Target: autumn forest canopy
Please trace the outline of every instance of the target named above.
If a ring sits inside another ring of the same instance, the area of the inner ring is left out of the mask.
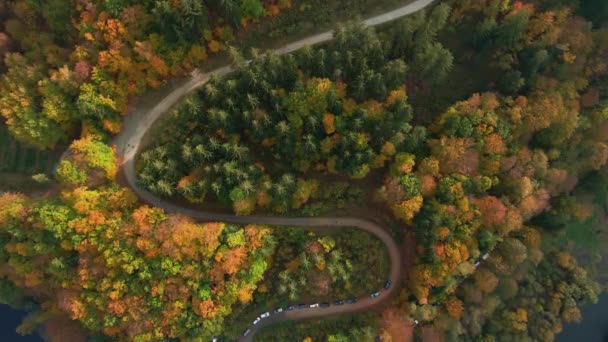
[[[608,146],[608,7],[603,1],[553,0],[477,0],[437,1],[426,9],[375,28],[363,27],[357,19],[333,25],[334,40],[282,56],[244,48],[280,37],[293,41],[323,21],[397,7],[400,1],[286,0],[192,1],[81,0],[21,1],[0,4],[0,111],[7,136],[0,141],[0,161],[33,171],[40,165],[10,152],[22,147],[57,156],[53,166],[24,176],[36,186],[0,190],[0,302],[32,312],[18,328],[19,333],[39,332],[52,341],[116,340],[157,341],[170,339],[206,341],[218,336],[236,339],[258,314],[282,306],[367,296],[383,286],[390,267],[385,245],[371,234],[348,227],[338,229],[204,223],[145,204],[126,185],[114,137],[121,131],[123,118],[142,104],[140,95],[169,86],[195,69],[234,64],[235,71],[224,77],[215,77],[180,101],[149,130],[135,158],[137,185],[164,200],[196,210],[248,216],[343,216],[363,218],[383,225],[402,249],[397,295],[380,310],[329,320],[281,323],[261,330],[254,337],[261,341],[374,341],[377,335],[384,342],[440,338],[451,341],[552,341],[567,323],[582,321],[581,306],[596,302],[607,284]]]

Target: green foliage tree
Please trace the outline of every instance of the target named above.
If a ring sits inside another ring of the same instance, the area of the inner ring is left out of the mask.
[[[67,160],[62,160],[59,164],[56,170],[56,176],[59,181],[65,184],[70,184],[77,185],[82,184],[86,181],[87,177],[86,172],[78,167],[78,166]]]

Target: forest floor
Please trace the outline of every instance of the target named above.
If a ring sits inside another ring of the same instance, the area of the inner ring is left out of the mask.
[[[28,146],[15,140],[10,134],[5,124],[0,121],[0,172],[20,174],[28,174],[30,175],[41,172],[49,172],[63,150],[65,150],[65,145],[51,151],[47,151],[39,150],[33,147]]]
[[[39,190],[42,186],[31,179],[31,175],[43,173],[50,177],[51,171],[65,149],[64,145],[58,147],[50,151],[40,150],[17,141],[9,132],[5,124],[0,119],[0,191],[13,191],[28,192]]]

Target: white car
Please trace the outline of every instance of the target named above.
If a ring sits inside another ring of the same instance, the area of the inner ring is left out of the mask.
[[[275,315],[276,313],[280,313],[283,312],[283,308],[277,308],[279,309],[275,309],[274,311]]]
[[[313,304],[309,304],[311,305],[308,307],[313,308],[318,308],[319,306],[319,304],[317,303]]]
[[[260,322],[261,318],[259,317],[258,317],[253,321],[253,325],[255,325]]]
[[[477,260],[474,265],[474,267],[478,267],[480,264],[479,260],[478,262]]]
[[[486,260],[489,256],[489,253],[485,253],[482,257],[482,260]]]
[[[268,312],[263,313],[260,317],[261,318],[265,318],[270,316],[270,313]]]

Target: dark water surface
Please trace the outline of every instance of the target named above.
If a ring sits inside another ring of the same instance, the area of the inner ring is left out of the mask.
[[[43,341],[41,337],[37,334],[22,336],[15,332],[16,327],[21,323],[23,318],[28,314],[22,311],[18,311],[13,309],[7,305],[0,305],[0,341],[5,342],[39,342]]]
[[[555,342],[608,342],[608,292],[601,295],[598,303],[594,305],[586,305],[582,311],[583,321],[579,324],[569,324],[565,325],[563,331],[556,337]]]

